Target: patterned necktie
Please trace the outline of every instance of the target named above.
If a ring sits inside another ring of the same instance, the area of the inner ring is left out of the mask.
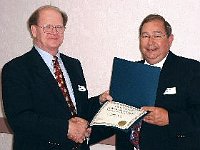
[[[77,113],[74,105],[70,97],[69,92],[67,88],[63,74],[58,61],[58,57],[56,56],[54,56],[53,64],[54,68],[54,71],[55,77],[62,92],[64,97],[66,98],[66,101],[71,112],[72,116],[76,116]]]
[[[134,147],[134,150],[139,150],[140,149],[139,146],[139,136],[141,127],[142,121],[139,121],[139,122],[135,124],[131,127],[131,131],[130,140]]]

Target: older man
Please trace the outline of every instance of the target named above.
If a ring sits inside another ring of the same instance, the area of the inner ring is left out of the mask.
[[[72,58],[60,53],[59,48],[63,41],[64,37],[65,26],[67,22],[67,15],[57,7],[47,5],[39,8],[31,15],[28,21],[28,26],[33,39],[33,47],[29,52],[6,63],[2,71],[2,88],[3,102],[6,116],[11,127],[14,133],[14,141],[13,150],[69,150],[74,149],[85,150],[89,149],[86,139],[90,136],[91,130],[88,126],[88,121],[97,110],[100,105],[98,98],[91,101],[88,98],[88,92],[86,87],[86,83],[80,63],[77,59]]]

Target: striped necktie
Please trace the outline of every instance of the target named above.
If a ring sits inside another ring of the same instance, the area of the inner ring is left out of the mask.
[[[54,67],[54,71],[55,77],[62,92],[64,97],[66,98],[66,101],[71,112],[72,116],[76,116],[77,113],[74,105],[70,97],[69,92],[67,88],[65,80],[61,69],[58,61],[58,57],[56,56],[54,56],[53,65]]]

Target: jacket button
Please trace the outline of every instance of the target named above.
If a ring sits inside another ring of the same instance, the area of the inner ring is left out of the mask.
[[[185,138],[187,136],[183,135],[177,135],[178,138]]]

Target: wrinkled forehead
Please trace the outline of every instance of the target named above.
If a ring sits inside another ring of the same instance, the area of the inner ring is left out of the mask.
[[[151,21],[144,23],[141,29],[141,34],[144,33],[165,33],[165,29],[164,22],[160,20],[151,20]]]
[[[59,24],[63,24],[63,20],[62,16],[60,12],[54,8],[45,8],[39,11],[38,23],[55,24],[53,23]]]

